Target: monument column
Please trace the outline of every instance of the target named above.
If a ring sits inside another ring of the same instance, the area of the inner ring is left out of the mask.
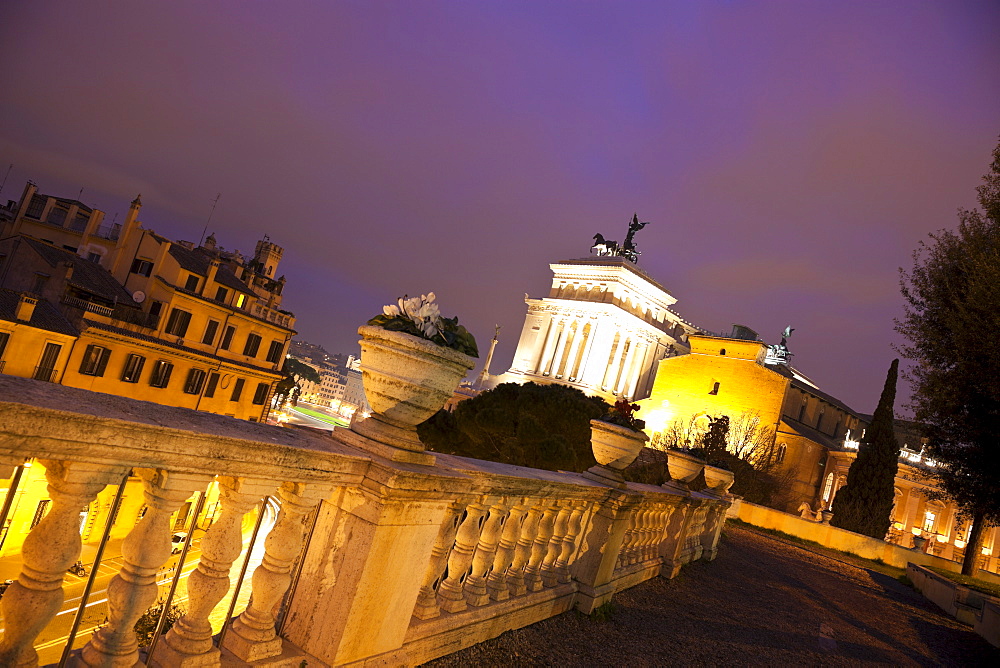
[[[561,333],[562,321],[558,319],[553,315],[550,315],[549,320],[550,324],[544,348],[537,369],[537,373],[544,376],[548,371],[552,358],[555,347]]]
[[[568,338],[570,334],[570,325],[571,323],[569,319],[564,319],[562,322],[561,332],[557,343],[551,365],[547,372],[551,377],[555,377],[559,372],[559,366],[561,362],[561,358]]]

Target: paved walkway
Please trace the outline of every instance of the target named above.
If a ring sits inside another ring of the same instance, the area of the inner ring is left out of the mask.
[[[893,579],[730,524],[726,530],[717,560],[688,565],[675,580],[655,579],[615,596],[615,610],[608,621],[596,622],[576,612],[566,613],[430,663],[434,667],[467,666],[688,666],[745,665],[792,666],[813,665],[854,666],[868,664],[958,666],[1000,665],[1000,651],[946,615],[916,592]]]

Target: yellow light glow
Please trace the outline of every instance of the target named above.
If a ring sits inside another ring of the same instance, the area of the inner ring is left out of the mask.
[[[956,548],[963,549],[966,547],[966,541],[959,539],[955,539],[954,544]]]
[[[942,543],[946,543],[947,541],[947,537],[941,534],[937,534],[935,537],[937,542]]]
[[[913,535],[915,535],[919,536],[921,533],[921,528],[915,526],[910,528]]]
[[[984,547],[982,550],[982,554],[988,556],[992,555],[992,550],[989,548]]]
[[[895,530],[900,531],[904,528],[904,525],[900,522],[894,522],[892,526]]]

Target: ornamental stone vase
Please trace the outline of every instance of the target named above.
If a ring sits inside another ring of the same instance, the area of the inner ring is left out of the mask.
[[[672,479],[663,485],[683,491],[689,491],[689,484],[695,480],[706,467],[705,461],[687,452],[680,450],[668,450],[667,455],[667,466]]]
[[[373,412],[369,418],[352,422],[352,431],[380,444],[415,453],[422,453],[425,448],[418,438],[416,427],[442,408],[468,370],[474,367],[475,361],[472,357],[422,338],[373,326],[361,326],[358,331],[361,336],[361,368],[365,394]],[[411,460],[419,463],[433,463],[432,456],[429,462],[417,458]]]
[[[716,466],[706,465],[704,468],[704,473],[706,484],[706,490],[712,494],[721,497],[725,496],[734,483],[734,474],[730,471]]]
[[[620,488],[626,487],[621,471],[634,461],[649,438],[644,432],[635,430],[600,420],[595,419],[590,421],[591,427],[591,441],[593,453],[598,464],[583,474],[586,478]]]

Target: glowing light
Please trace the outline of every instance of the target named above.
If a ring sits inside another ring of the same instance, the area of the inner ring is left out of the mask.
[[[982,550],[982,554],[987,556],[991,556],[992,552],[991,548],[986,548],[985,546]]]
[[[894,522],[892,526],[895,530],[900,531],[904,528],[904,525],[900,522]]]
[[[851,430],[848,428],[844,441],[844,447],[848,449],[857,450],[859,447],[859,441],[852,438]]]
[[[918,536],[921,534],[921,530],[919,527],[915,526],[911,528],[911,533],[916,536]]]
[[[947,538],[945,535],[941,534],[936,534],[935,538],[937,542],[941,543],[945,543],[947,542]]]
[[[964,549],[967,545],[966,541],[959,539],[955,539],[954,543],[955,547],[956,547],[960,549]]]

